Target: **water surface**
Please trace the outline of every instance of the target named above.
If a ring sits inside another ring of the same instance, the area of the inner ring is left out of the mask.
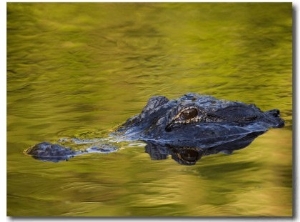
[[[292,216],[292,174],[292,3],[111,3],[7,3],[7,215],[12,216]],[[287,125],[281,129],[273,129],[258,138],[249,146],[230,155],[219,154],[205,157],[194,166],[180,165],[170,158],[162,161],[151,160],[141,144],[120,143],[118,152],[107,154],[91,154],[77,157],[65,162],[54,163],[37,161],[23,154],[23,150],[42,141],[56,142],[62,137],[93,138],[104,137],[128,118],[140,112],[149,98],[154,95],[165,95],[172,100],[188,92],[207,94],[223,99],[254,103],[263,110],[278,108]]]

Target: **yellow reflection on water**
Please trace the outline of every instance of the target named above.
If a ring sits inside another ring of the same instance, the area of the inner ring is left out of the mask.
[[[292,216],[292,53],[292,7],[291,3],[98,3],[7,3],[7,188],[7,215],[12,216]],[[263,110],[278,108],[286,122],[286,128],[272,130],[259,137],[248,147],[229,155],[218,154],[205,157],[194,166],[181,166],[173,160],[153,161],[142,147],[133,147],[122,143],[119,152],[106,155],[86,155],[55,164],[37,161],[22,154],[23,150],[41,141],[56,142],[59,138],[79,136],[103,137],[128,118],[140,112],[151,95],[164,95],[172,99],[188,92],[209,94],[221,99],[242,101],[246,103],[254,103]]]

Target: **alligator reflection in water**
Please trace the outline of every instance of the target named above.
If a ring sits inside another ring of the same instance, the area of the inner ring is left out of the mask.
[[[173,159],[180,164],[187,165],[193,165],[203,157],[208,155],[220,153],[220,152],[226,154],[231,154],[234,150],[238,150],[244,148],[250,144],[255,138],[263,133],[251,133],[242,138],[238,138],[229,142],[224,141],[218,145],[205,149],[197,147],[185,147],[165,144],[153,143],[148,142],[145,148],[146,153],[148,153],[152,160],[160,160],[167,159],[170,154]]]
[[[222,100],[209,96],[190,93],[174,100],[169,100],[163,96],[155,96],[150,99],[140,114],[129,119],[116,130],[112,135],[118,141],[142,141],[146,143],[146,152],[149,153],[152,159],[165,159],[170,154],[173,159],[182,164],[193,165],[203,156],[221,152],[230,153],[234,150],[240,149],[246,147],[258,136],[264,133],[270,128],[280,128],[284,126],[284,122],[279,115],[279,110],[276,109],[264,112],[252,104],[248,105],[240,102],[234,102]],[[37,159],[56,162],[87,153],[109,153],[118,150],[114,145],[100,143],[84,150],[77,151],[64,147],[60,145],[42,142],[25,151],[25,153],[32,156]]]

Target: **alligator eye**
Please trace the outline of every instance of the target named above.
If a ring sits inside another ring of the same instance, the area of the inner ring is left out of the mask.
[[[180,113],[180,117],[182,120],[186,120],[191,119],[197,116],[198,114],[198,110],[195,108],[190,108],[185,110],[184,110]]]

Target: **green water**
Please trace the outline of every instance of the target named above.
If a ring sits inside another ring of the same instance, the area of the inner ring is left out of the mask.
[[[253,216],[291,216],[293,212],[292,161],[292,3],[286,3],[146,3],[7,3],[7,215],[12,216]],[[109,154],[91,154],[74,158],[69,161],[56,163],[38,161],[23,154],[23,150],[42,141],[54,142],[63,137],[81,137],[86,138],[103,137],[128,118],[140,112],[149,98],[154,95],[164,95],[172,99],[188,92],[207,94],[223,99],[254,103],[263,110],[278,108],[287,125],[281,129],[273,129],[258,138],[249,146],[230,155],[218,154],[204,157],[194,166],[180,165],[170,158],[162,161],[151,160],[143,147],[122,143],[120,151]]]

